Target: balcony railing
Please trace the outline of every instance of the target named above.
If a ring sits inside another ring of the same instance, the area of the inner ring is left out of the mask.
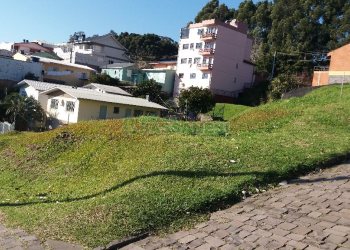
[[[201,55],[213,55],[215,53],[215,49],[211,48],[203,48],[205,49],[200,49],[199,52]]]
[[[197,64],[197,67],[198,69],[203,71],[212,70],[213,66],[214,65],[209,63],[205,63],[203,64]]]
[[[216,39],[217,38],[217,34],[215,33],[205,33],[201,35],[201,39],[205,41],[212,40]]]

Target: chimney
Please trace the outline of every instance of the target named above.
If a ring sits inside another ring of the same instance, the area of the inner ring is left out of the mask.
[[[145,99],[148,101],[149,101],[149,95],[146,95]]]

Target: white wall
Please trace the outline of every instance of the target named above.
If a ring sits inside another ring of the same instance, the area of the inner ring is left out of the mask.
[[[46,109],[50,116],[55,118],[62,122],[64,124],[76,123],[78,120],[79,104],[79,100],[73,98],[68,95],[61,95],[59,96],[48,96],[47,99],[47,104]],[[66,107],[67,101],[71,101],[75,103],[75,107],[74,112],[70,112],[66,111]],[[52,109],[51,106],[51,100],[53,99],[57,99],[58,101],[58,109]]]
[[[198,35],[198,29],[206,29],[201,27],[199,28],[191,28],[189,32],[189,38],[185,39],[181,39],[179,43],[179,49],[177,67],[174,88],[174,95],[177,96],[181,89],[185,89],[192,86],[205,88],[209,88],[211,79],[210,73],[208,79],[202,79],[203,71],[199,70],[196,63],[194,65],[194,58],[200,58],[199,63],[203,63],[203,56],[199,54],[199,49],[196,49],[196,43],[202,43],[202,48],[204,48],[205,42],[201,40],[200,35]],[[190,44],[192,43],[194,44],[193,48],[183,49],[183,44]],[[181,64],[181,59],[187,58],[187,64]],[[197,74],[195,79],[190,78],[191,73]],[[182,79],[178,78],[179,74],[184,74],[184,77]],[[188,63],[188,58],[192,58],[192,64]]]
[[[19,81],[23,80],[25,75],[30,72],[34,74],[41,80],[42,78],[42,66],[40,63],[30,62],[19,61],[17,60],[6,58],[0,58],[0,80],[7,80],[19,82]]]

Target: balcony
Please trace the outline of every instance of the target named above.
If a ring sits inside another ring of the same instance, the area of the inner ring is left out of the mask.
[[[205,49],[200,49],[199,52],[200,55],[205,56],[213,55],[215,53],[215,49],[211,48],[203,48]]]
[[[204,41],[211,41],[216,39],[217,38],[217,34],[215,33],[205,33],[201,35],[201,40]]]
[[[204,63],[206,64],[197,64],[197,68],[202,71],[207,71],[212,70],[213,66],[213,64],[208,63],[210,64]]]

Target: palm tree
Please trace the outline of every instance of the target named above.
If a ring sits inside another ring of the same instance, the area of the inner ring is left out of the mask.
[[[8,107],[6,111],[6,115],[9,115],[12,122],[16,125],[17,118],[20,118],[28,124],[26,125],[31,125],[32,122],[37,121],[42,123],[45,121],[46,115],[45,111],[41,106],[39,102],[32,97],[24,97],[16,93],[7,96],[4,101],[4,104]]]

